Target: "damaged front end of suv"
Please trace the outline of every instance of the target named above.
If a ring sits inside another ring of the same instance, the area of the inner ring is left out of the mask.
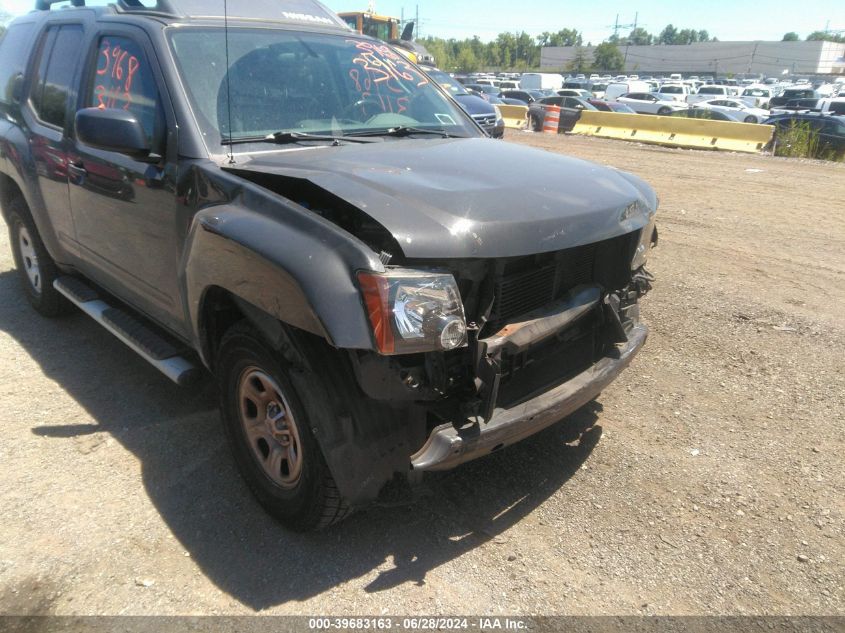
[[[396,434],[413,438],[398,461],[409,472],[444,470],[508,446],[552,424],[595,398],[630,362],[645,341],[648,329],[639,320],[639,299],[651,289],[652,278],[645,268],[649,251],[657,242],[655,193],[644,182],[629,174],[562,156],[478,139],[406,140],[400,144],[356,145],[321,153],[256,157],[226,170],[289,200],[366,244],[381,265],[348,271],[370,330],[371,350],[347,350],[358,386],[365,396],[402,412]],[[507,167],[535,161],[529,174]],[[367,461],[377,459],[368,446],[360,446]]]
[[[581,160],[490,139],[460,107],[418,69],[383,45],[347,34],[267,32],[230,24],[229,45],[237,52],[227,75],[204,79],[195,56],[219,57],[224,47],[209,43],[218,32],[173,31],[171,43],[198,120],[209,154],[183,163],[180,190],[193,213],[183,279],[194,341],[205,364],[237,385],[240,365],[224,332],[245,319],[282,361],[259,375],[280,376],[273,389],[303,403],[297,416],[314,437],[341,498],[352,508],[371,502],[397,473],[414,479],[424,472],[447,469],[506,447],[550,425],[592,400],[627,366],[646,340],[647,328],[639,321],[639,301],[653,281],[645,268],[648,252],[657,241],[655,192],[636,176]],[[272,463],[270,442],[262,436],[253,442],[248,421],[257,415],[255,399],[239,412],[238,391],[232,386],[223,416],[234,437],[241,468],[267,509],[284,519],[299,508],[275,482],[302,489]],[[239,325],[236,353],[254,339]],[[302,84],[322,92],[299,96],[294,93]]]

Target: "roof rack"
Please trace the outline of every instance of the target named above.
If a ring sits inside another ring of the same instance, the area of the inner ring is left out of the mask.
[[[36,0],[35,10],[40,11],[49,11],[52,5],[60,3],[66,0]],[[72,6],[77,7],[85,7],[85,0],[70,0]]]
[[[119,10],[126,12],[138,12],[177,16],[182,15],[169,0],[117,0]]]

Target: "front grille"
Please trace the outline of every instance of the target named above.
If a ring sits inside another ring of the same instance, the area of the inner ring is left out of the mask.
[[[494,297],[493,308],[484,334],[494,334],[510,320],[542,307],[566,295],[571,289],[584,284],[598,284],[613,291],[626,285],[630,276],[630,264],[638,235],[634,233],[601,242],[581,246],[557,252],[507,260],[502,265],[494,280]]]
[[[495,113],[490,114],[472,115],[472,118],[481,126],[485,128],[494,127],[496,123],[497,117]]]

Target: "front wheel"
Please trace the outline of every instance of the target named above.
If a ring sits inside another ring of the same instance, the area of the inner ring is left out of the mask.
[[[9,205],[7,216],[11,246],[21,286],[30,304],[42,315],[48,317],[56,317],[67,313],[72,305],[53,286],[53,282],[59,277],[59,272],[42,241],[26,205],[22,199],[16,197]]]
[[[657,114],[660,115],[667,115],[671,112],[671,108],[665,107],[663,107],[658,110]]]
[[[324,528],[344,518],[349,508],[342,499],[311,429],[306,407],[288,375],[290,368],[247,324],[241,323],[228,330],[221,343],[217,366],[223,424],[236,463],[248,486],[265,510],[292,530],[305,531]]]
[[[745,117],[744,122],[747,123],[757,123],[757,119],[754,115],[750,115]]]

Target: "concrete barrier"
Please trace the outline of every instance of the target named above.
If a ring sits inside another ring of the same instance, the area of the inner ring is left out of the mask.
[[[678,147],[722,150],[753,153],[759,152],[773,139],[774,126],[702,119],[593,111],[584,111],[571,133],[627,140]]]
[[[497,106],[501,112],[506,128],[522,130],[527,127],[528,106],[507,105],[503,104]]]

